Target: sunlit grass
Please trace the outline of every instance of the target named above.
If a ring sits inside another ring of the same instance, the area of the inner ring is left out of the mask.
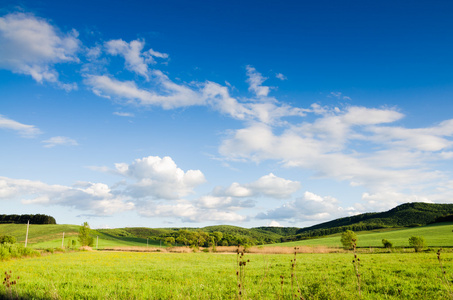
[[[236,255],[232,254],[193,253],[185,254],[155,253],[84,252],[77,252],[33,258],[7,261],[2,264],[3,270],[12,270],[15,276],[20,276],[20,282],[15,288],[22,297],[40,299],[227,299],[235,299],[237,294]],[[248,299],[291,299],[291,295],[299,289],[305,299],[358,299],[357,288],[351,253],[335,254],[298,254],[295,270],[294,290],[290,288],[291,263],[292,255],[274,255],[246,254],[246,259],[250,261],[245,268],[244,293]],[[361,286],[363,299],[448,299],[448,292],[442,281],[442,275],[435,252],[429,253],[412,253],[360,254],[361,264]],[[447,277],[452,275],[453,253],[442,253]],[[280,276],[284,276],[282,289]]]

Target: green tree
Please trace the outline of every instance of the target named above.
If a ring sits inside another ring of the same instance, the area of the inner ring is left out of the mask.
[[[166,245],[170,247],[174,244],[175,244],[175,238],[173,237],[166,237],[165,239],[165,243],[164,241],[165,245]]]
[[[389,241],[386,239],[382,239],[383,246],[386,248],[392,248],[393,246],[393,244]]]
[[[80,227],[79,232],[78,239],[82,246],[93,246],[94,239],[90,236],[90,232],[91,230],[88,223],[87,222],[83,222],[85,223]]]
[[[420,236],[411,236],[409,239],[409,245],[413,247],[415,251],[416,252],[420,252],[426,245],[426,243],[424,237]]]
[[[221,241],[223,237],[223,233],[218,231],[217,231],[210,233],[210,236],[213,238],[214,244],[216,247],[220,241]]]
[[[341,236],[341,242],[345,250],[346,249],[352,249],[357,240],[357,236],[354,232],[350,230],[347,230],[343,232]]]

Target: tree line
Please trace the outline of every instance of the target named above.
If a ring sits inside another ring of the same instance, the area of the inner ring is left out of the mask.
[[[31,224],[56,224],[56,221],[54,217],[42,214],[32,214],[16,215],[14,214],[10,215],[2,214],[4,215],[0,215],[0,223],[28,224],[28,220]]]

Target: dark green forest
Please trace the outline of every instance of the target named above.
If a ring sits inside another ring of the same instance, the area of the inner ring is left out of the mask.
[[[2,214],[4,215],[0,215],[0,224],[2,223],[27,224],[28,220],[31,224],[56,224],[56,221],[54,217],[46,215],[40,214],[35,214],[31,215],[27,214],[23,215],[10,215]]]

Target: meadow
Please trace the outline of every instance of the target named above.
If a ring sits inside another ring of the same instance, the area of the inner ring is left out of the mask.
[[[172,253],[142,253],[86,251],[80,252],[62,253],[32,258],[3,261],[0,268],[4,271],[11,270],[12,279],[19,277],[16,284],[10,290],[13,297],[24,299],[238,299],[237,254],[197,253],[176,254]],[[299,299],[448,299],[452,296],[449,291],[450,283],[443,281],[442,272],[435,251],[425,253],[399,253],[359,254],[360,262],[359,266],[361,297],[359,297],[356,272],[352,263],[353,253],[315,254],[297,254],[296,263],[292,268],[293,255],[277,255],[245,254],[244,277],[241,281],[243,293],[240,299],[292,299],[294,294]],[[449,281],[453,272],[453,252],[442,253],[442,260]],[[7,298],[7,289],[2,289],[3,297]]]
[[[451,287],[453,275],[453,243],[452,222],[413,228],[359,232],[357,253],[361,265],[353,264],[354,256],[353,252],[340,249],[339,235],[309,240],[252,247],[250,251],[258,253],[246,253],[243,259],[246,265],[238,266],[238,255],[230,253],[167,253],[164,247],[160,248],[159,241],[148,241],[149,249],[145,239],[130,237],[116,238],[99,234],[99,249],[148,249],[156,252],[71,251],[50,253],[43,252],[43,256],[0,261],[0,273],[5,280],[4,271],[10,271],[11,280],[16,280],[17,284],[7,288],[0,286],[0,299],[208,299],[453,299]],[[61,247],[62,232],[65,232],[65,248],[67,241],[76,240],[78,226],[68,225],[40,225],[30,227],[30,247],[43,249]],[[416,253],[408,246],[408,238],[413,235],[424,236],[429,247],[423,253]],[[24,231],[24,225],[13,224],[1,224],[0,234],[7,232],[20,238]],[[390,240],[397,248],[391,250],[382,248],[382,238]],[[436,255],[437,248],[444,247],[441,257],[444,269],[442,270]],[[294,268],[294,254],[270,254],[275,253],[293,253],[293,247],[299,247]],[[237,270],[243,275],[238,279]],[[237,285],[241,284],[241,296]]]

